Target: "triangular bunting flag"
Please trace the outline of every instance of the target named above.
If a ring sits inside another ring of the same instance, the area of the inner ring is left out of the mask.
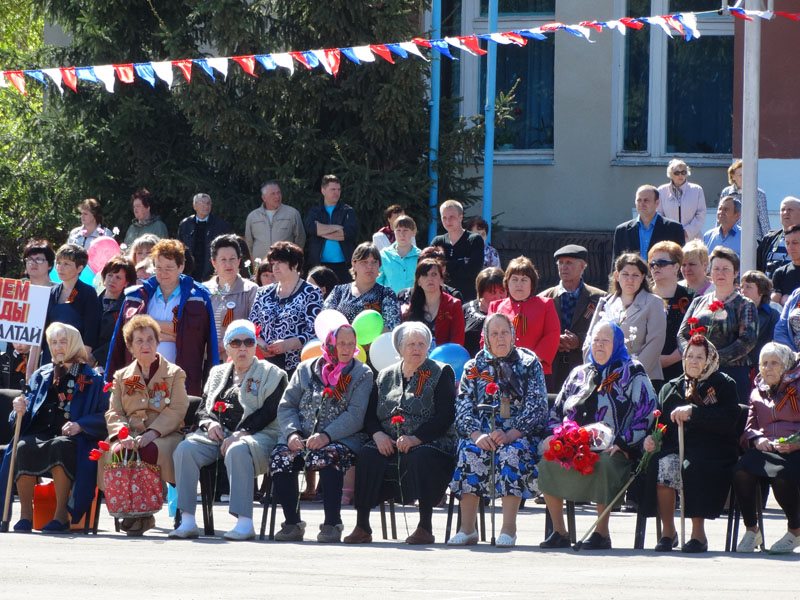
[[[425,47],[430,49],[432,46],[431,41],[418,37],[416,37],[412,39],[413,43],[419,46]]]
[[[113,65],[103,65],[99,66],[94,66],[94,71],[98,79],[102,82],[109,93],[114,93],[114,86],[116,78],[115,73],[115,69]]]
[[[745,11],[745,10],[741,8],[729,7],[729,11],[733,16],[742,20],[749,21],[753,21],[752,17],[748,16]]]
[[[336,48],[329,49],[324,49],[324,53],[328,63],[335,78],[337,76],[340,68],[341,58],[341,54],[340,49]]]
[[[150,63],[156,75],[167,84],[168,88],[172,87],[174,75],[172,64],[170,61],[164,61],[160,62],[152,62]]]
[[[401,44],[395,43],[389,43],[385,45],[390,49],[391,52],[404,59],[408,58],[408,52],[403,48]]]
[[[15,71],[6,71],[5,74],[6,76],[12,84],[22,95],[26,95],[26,90],[24,76],[23,72],[20,69]]]
[[[539,40],[545,40],[548,38],[544,34],[539,31],[538,28],[533,28],[531,29],[525,29],[517,31],[520,35],[529,38]]]
[[[319,60],[313,52],[307,50],[302,52],[302,56],[303,55],[308,65],[309,69],[313,69],[319,66]]]
[[[211,80],[213,82],[215,82],[215,78],[214,71],[208,63],[206,59],[196,59],[192,61],[205,72]]]
[[[701,37],[701,33],[698,27],[696,14],[692,13],[679,13],[673,16],[674,18],[683,25],[685,32],[684,37],[686,41]]]
[[[774,14],[782,17],[796,22],[800,22],[800,13],[793,13],[782,11],[775,11]]]
[[[57,87],[60,93],[63,95],[62,78],[61,70],[57,68],[50,68],[46,69],[43,69],[43,71],[53,82]]]
[[[217,57],[215,58],[209,58],[205,59],[207,64],[217,71],[223,75],[223,78],[227,78],[229,63],[228,59],[224,57]]]
[[[449,58],[452,60],[456,60],[454,56],[450,52],[448,43],[442,39],[440,40],[431,40],[432,49]]]
[[[296,51],[292,51],[288,54],[309,70],[312,68],[309,64],[306,58],[302,52]]]
[[[461,36],[457,38],[469,52],[475,55],[484,55],[488,52],[482,48],[478,39],[474,34],[469,36]]]
[[[44,73],[40,70],[24,70],[24,74],[38,81],[42,84],[46,84]]]
[[[255,55],[256,60],[260,63],[265,70],[275,70],[277,67],[276,63],[271,54],[267,54],[265,55]]]
[[[340,49],[341,53],[345,55],[350,61],[358,65],[362,64],[353,51],[353,49],[348,47],[344,47]]]
[[[77,82],[76,69],[73,67],[64,67],[60,69],[63,84],[70,88],[73,92],[77,93]]]
[[[360,61],[365,62],[375,62],[375,56],[371,51],[369,46],[358,46],[352,48],[353,53],[357,56]]]
[[[426,61],[430,61],[426,56],[422,54],[415,42],[403,42],[398,44],[398,46],[407,52],[415,55],[421,58]],[[429,43],[426,47],[430,47]]]
[[[116,74],[117,79],[124,83],[128,84],[133,83],[134,79],[134,71],[133,64],[121,64],[119,65],[114,65],[114,70]]]
[[[627,17],[623,17],[618,20],[626,27],[631,29],[640,30],[644,27],[644,23],[637,19]]]
[[[294,72],[294,62],[291,56],[287,53],[280,53],[276,54],[272,54],[271,56],[276,65],[287,69],[292,75]]]
[[[387,46],[383,44],[374,44],[369,46],[371,52],[380,57],[391,64],[395,63],[391,52]]]
[[[254,55],[248,55],[246,56],[242,56],[232,57],[232,61],[233,60],[238,63],[241,67],[247,74],[257,78],[257,76],[255,73],[255,59]]]
[[[144,80],[154,88],[156,84],[155,73],[150,63],[134,63],[134,69],[136,74],[139,78]]]
[[[603,23],[595,21],[582,21],[578,24],[581,26],[586,27],[593,29],[598,32],[602,32],[603,28]]]
[[[178,60],[172,61],[173,66],[177,67],[182,73],[187,82],[187,83],[191,83],[191,77],[192,73],[191,69],[192,65],[192,61],[188,59]]]
[[[329,62],[325,54],[325,51],[321,49],[317,50],[313,50],[311,51],[325,70],[329,75],[333,75],[333,71]]]
[[[660,26],[665,33],[671,37],[674,37],[672,31],[668,25],[665,16],[651,16],[649,17],[642,17],[641,19],[651,25],[656,25]]]
[[[90,67],[76,67],[74,68],[76,79],[80,79],[86,81],[94,83],[98,83],[100,82],[96,75],[93,67],[89,66]]]

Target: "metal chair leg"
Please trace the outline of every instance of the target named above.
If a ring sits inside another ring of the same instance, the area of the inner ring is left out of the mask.
[[[446,524],[445,537],[445,541],[449,540],[451,536],[451,531],[453,515],[455,499],[455,494],[451,492],[449,497],[447,519]]]
[[[485,504],[482,498],[479,501],[479,509],[480,531],[480,537],[481,541],[485,542],[487,540],[486,535],[485,510]]]
[[[393,500],[390,500],[389,503],[390,517],[390,521],[392,536],[392,540],[397,540],[397,530],[395,510],[395,505]]]
[[[260,528],[259,539],[262,542],[265,538],[268,512],[271,504],[272,486],[271,477],[265,474],[261,487],[261,495],[259,500],[262,505],[262,515]]]

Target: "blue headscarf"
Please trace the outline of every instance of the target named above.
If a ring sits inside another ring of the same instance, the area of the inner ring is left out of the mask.
[[[613,332],[613,350],[610,359],[605,363],[599,364],[593,356],[591,348],[591,340],[589,346],[588,359],[599,371],[611,363],[629,361],[631,358],[625,345],[625,336],[623,331],[615,322],[604,319],[596,323],[592,331],[592,338],[595,331],[604,326],[610,327]]]

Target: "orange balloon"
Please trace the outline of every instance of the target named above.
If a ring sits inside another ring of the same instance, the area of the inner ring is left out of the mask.
[[[317,357],[322,356],[322,344],[319,340],[315,340],[307,343],[304,347],[301,352],[301,360],[304,361],[313,358]]]

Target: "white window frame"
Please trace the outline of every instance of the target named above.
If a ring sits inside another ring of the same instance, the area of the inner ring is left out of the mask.
[[[666,151],[667,133],[667,101],[666,94],[667,80],[668,36],[658,25],[647,25],[650,29],[650,73],[648,107],[648,150],[643,152],[624,151],[624,133],[625,37],[615,32],[613,55],[614,67],[612,71],[612,105],[615,109],[612,118],[613,133],[612,142],[612,164],[633,164],[662,165],[665,158],[675,155]],[[734,36],[734,24],[729,17],[714,15],[701,15],[698,19],[698,26],[703,36]],[[715,154],[681,153],[681,157],[691,157],[692,166],[710,166],[729,165],[732,154]],[[669,14],[669,0],[651,0],[651,15]],[[624,17],[627,6],[627,0],[614,0],[614,18]],[[640,35],[644,32],[629,31],[628,35]]]
[[[460,93],[462,98],[461,111],[464,116],[483,114],[484,108],[480,103],[480,59],[476,57],[469,57],[461,61],[461,70]],[[501,150],[496,148],[494,152],[494,164],[554,164],[554,149],[523,149]],[[498,31],[508,31],[536,27],[555,21],[555,13],[517,14],[498,14]],[[488,33],[488,15],[480,15],[480,0],[463,0],[462,5],[462,35],[476,35]],[[535,44],[540,42],[530,39],[527,44]],[[525,52],[527,47],[517,49],[521,52]]]

